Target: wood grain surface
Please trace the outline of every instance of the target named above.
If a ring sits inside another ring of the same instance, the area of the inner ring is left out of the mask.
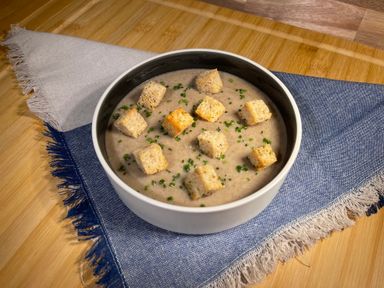
[[[337,79],[384,84],[384,52],[373,48],[322,34],[300,29],[244,13],[196,1],[158,0],[136,1],[114,0],[109,1],[93,0],[35,0],[3,0],[0,4],[0,29],[4,36],[10,25],[16,23],[33,30],[66,34],[104,42],[158,52],[187,47],[206,47],[228,50],[248,57],[273,70]],[[93,279],[82,260],[85,252],[91,243],[78,241],[74,230],[68,221],[64,219],[67,210],[62,204],[56,188],[58,181],[51,176],[45,146],[47,139],[42,135],[43,127],[41,122],[28,111],[25,100],[17,86],[13,72],[2,51],[0,66],[0,277],[0,287],[74,287],[93,286]],[[257,287],[383,287],[384,263],[384,208],[376,215],[360,219],[355,226],[319,242],[306,253],[281,265]]]
[[[384,0],[287,0],[283,1],[279,0],[204,0],[208,2],[247,12],[292,25],[341,37],[384,49]]]

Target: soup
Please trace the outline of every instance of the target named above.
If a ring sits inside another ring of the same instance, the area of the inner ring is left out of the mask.
[[[284,122],[276,107],[264,93],[248,82],[234,75],[220,71],[223,87],[221,92],[210,96],[220,101],[225,107],[225,113],[215,122],[209,122],[198,118],[194,113],[196,107],[204,98],[206,94],[198,92],[195,87],[195,77],[205,69],[186,69],[163,74],[150,79],[167,87],[166,93],[159,106],[152,111],[140,108],[140,113],[144,118],[148,125],[144,132],[137,138],[131,138],[121,133],[113,124],[114,119],[127,108],[137,104],[145,82],[128,93],[117,106],[111,118],[109,127],[105,137],[108,159],[116,174],[133,189],[154,199],[171,204],[196,207],[203,206],[213,206],[232,202],[254,193],[269,182],[277,175],[284,165],[283,161],[286,151],[286,130]],[[196,200],[192,200],[183,182],[187,174],[192,172],[195,168],[202,165],[212,165],[224,188],[216,191],[211,195]],[[162,147],[162,151],[168,163],[167,169],[152,175],[146,175],[136,164],[132,153],[138,149],[147,147],[150,143],[157,143]],[[217,158],[211,158],[202,153],[197,142],[197,136],[204,131],[218,131],[224,134],[230,146],[225,153]],[[195,122],[182,133],[176,137],[168,136],[162,127],[164,117],[176,109],[181,107],[195,117]],[[247,102],[253,100],[264,100],[272,114],[271,119],[252,126],[247,126],[239,117],[239,110]],[[252,147],[258,147],[270,143],[277,157],[277,162],[267,168],[257,170],[248,159]]]

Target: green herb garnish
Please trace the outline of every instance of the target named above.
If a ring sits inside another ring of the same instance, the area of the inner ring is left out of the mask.
[[[160,179],[158,183],[163,186],[164,189],[166,186],[165,181],[166,180],[162,179],[161,180]]]
[[[168,198],[167,196],[167,201],[173,201],[173,196],[169,196]]]
[[[163,81],[160,81],[159,83],[167,88],[169,87],[169,85],[165,85],[167,84]]]
[[[173,90],[176,90],[184,88],[183,87],[182,83],[179,83],[173,86]]]
[[[263,138],[263,143],[267,144],[271,144],[272,143],[271,140],[267,139],[268,138]]]
[[[230,120],[232,121],[224,121],[225,126],[228,128],[234,124],[235,123],[234,120]]]
[[[188,106],[189,101],[186,99],[180,99],[178,102],[178,104],[183,104],[187,106]]]
[[[235,89],[235,91],[239,93],[240,99],[246,98],[245,97],[244,93],[248,91],[245,89],[240,89],[242,88],[238,89]]]
[[[236,170],[239,174],[241,171],[248,171],[248,167],[244,164],[242,165],[238,165],[236,166]]]
[[[119,108],[119,109],[126,110],[128,110],[130,107],[128,105],[124,105]]]
[[[151,116],[152,114],[152,112],[147,110],[144,110],[144,114],[146,118],[147,116],[147,118]]]
[[[120,114],[116,112],[116,114],[115,112],[112,116],[113,120],[117,120],[120,116]]]

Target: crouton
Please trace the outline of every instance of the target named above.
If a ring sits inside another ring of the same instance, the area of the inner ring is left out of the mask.
[[[188,194],[192,200],[196,200],[202,197],[209,196],[214,192],[224,187],[216,173],[215,169],[210,165],[203,165],[205,166],[200,166],[196,168],[193,172],[191,172],[185,177],[184,182],[185,187],[187,188]]]
[[[228,148],[228,144],[227,140],[225,136],[222,132],[212,131],[205,131],[201,133],[200,133],[197,138],[201,151],[209,157],[214,158],[220,158],[222,154],[223,155],[224,155]]]
[[[136,138],[141,135],[146,128],[147,124],[145,120],[140,114],[137,110],[136,108],[132,108],[119,115],[118,119],[114,121],[114,126],[124,134],[131,137]]]
[[[182,108],[177,108],[177,109],[168,114],[165,118],[162,124],[163,128],[168,132],[168,134],[174,137],[178,136],[180,134],[194,122],[194,120],[192,116]]]
[[[277,161],[277,158],[270,144],[265,144],[264,146],[253,148],[251,153],[248,157],[253,166],[254,166],[258,169],[262,169],[267,167],[271,165]]]
[[[133,154],[136,162],[138,166],[145,174],[149,175],[157,173],[166,169],[168,165],[167,159],[166,159],[159,144],[153,143],[148,146],[142,149],[136,150]]]
[[[239,111],[239,115],[247,124],[248,125],[254,125],[270,119],[272,115],[268,107],[263,100],[255,100],[247,102],[246,102],[243,108]]]
[[[209,96],[206,96],[196,109],[195,112],[199,117],[205,120],[210,122],[214,122],[218,120],[221,115],[225,112],[225,106],[219,101]]]
[[[221,92],[223,85],[220,75],[217,69],[213,69],[211,70],[205,71],[199,74],[196,78],[195,82],[197,90],[202,93],[208,93],[213,94]]]
[[[154,81],[148,81],[144,86],[141,94],[139,98],[138,103],[139,105],[143,106],[149,110],[152,110],[158,106],[162,100],[166,92],[166,87],[161,84]]]

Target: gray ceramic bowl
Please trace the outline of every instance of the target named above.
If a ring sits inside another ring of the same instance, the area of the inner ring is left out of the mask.
[[[99,101],[94,114],[92,126],[93,144],[100,162],[121,200],[137,215],[148,222],[159,227],[172,231],[189,234],[205,234],[219,232],[239,225],[251,219],[265,209],[278,192],[297,156],[301,141],[302,129],[299,111],[292,95],[282,82],[267,69],[260,65],[242,56],[218,50],[200,49],[185,49],[161,54],[145,61],[126,71],[113,82],[106,90]],[[122,98],[126,96],[128,92],[141,83],[153,77],[167,72],[192,68],[204,68],[211,69],[215,68],[238,76],[253,84],[267,94],[279,110],[285,123],[287,131],[287,151],[285,158],[280,160],[284,162],[283,168],[269,183],[254,193],[244,198],[227,204],[210,207],[187,207],[168,204],[150,198],[136,191],[118,177],[108,162],[105,145],[105,132],[107,128],[109,119],[115,108]]]

